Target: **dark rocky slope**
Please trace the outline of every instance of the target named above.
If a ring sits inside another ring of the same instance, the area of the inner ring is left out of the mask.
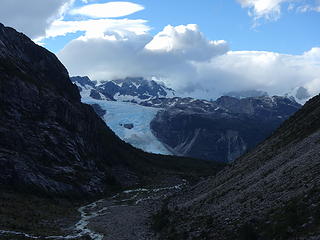
[[[219,173],[214,177],[202,182],[167,202],[160,213],[155,216],[155,227],[162,232],[161,239],[320,239],[320,120],[320,96],[316,96],[292,117],[285,121],[279,129],[268,139],[253,150]],[[166,214],[166,222],[162,221]]]
[[[239,99],[232,97],[224,96],[214,101],[197,100],[189,98],[155,99],[142,103],[147,106],[154,106],[166,109],[159,112],[156,117],[151,123],[151,127],[155,135],[163,143],[174,153],[177,155],[193,157],[209,160],[214,160],[222,162],[231,162],[249,150],[253,148],[267,137],[286,119],[299,109],[300,105],[293,100],[285,97],[269,97],[267,96]]]
[[[81,103],[78,88],[71,83],[67,71],[54,54],[35,44],[28,37],[0,24],[0,185],[14,187],[29,191],[35,189],[54,194],[74,194],[87,193],[94,194],[101,193],[115,185],[126,186],[139,183],[150,176],[154,177],[155,173],[161,174],[162,170],[175,168],[175,172],[192,171],[193,160],[177,160],[173,158],[147,154],[132,147],[119,139],[94,112],[92,107]],[[209,167],[207,163],[197,162],[198,168]]]

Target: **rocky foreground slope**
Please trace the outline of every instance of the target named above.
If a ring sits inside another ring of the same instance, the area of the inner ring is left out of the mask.
[[[320,239],[320,105],[320,95],[310,100],[292,117],[285,121],[279,129],[269,138],[252,151],[242,157],[229,167],[220,172],[216,176],[201,182],[167,201],[160,212],[155,217],[155,227],[160,233],[161,239]]]
[[[91,106],[81,103],[78,88],[70,80],[66,69],[58,60],[55,55],[35,44],[28,38],[12,29],[0,24],[0,186],[4,186],[31,191],[32,189],[52,194],[99,194],[108,191],[115,186],[128,186],[137,184],[161,174],[170,171],[177,173],[194,172],[194,167],[200,169],[204,166],[209,167],[208,163],[199,162],[194,160],[180,159],[147,154],[130,146],[118,138],[95,113]]]

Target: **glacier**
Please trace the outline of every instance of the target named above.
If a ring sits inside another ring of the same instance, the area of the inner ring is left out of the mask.
[[[122,102],[102,100],[97,100],[90,97],[85,92],[82,96],[82,102],[92,105],[93,104],[97,104],[107,112],[103,117],[103,119],[106,123],[115,133],[118,136],[123,140],[137,148],[144,150],[144,151],[159,154],[171,155],[171,153],[153,134],[150,127],[150,123],[156,115],[160,108],[145,107],[134,103],[126,102]],[[133,124],[133,128],[129,129],[124,127],[125,124]]]

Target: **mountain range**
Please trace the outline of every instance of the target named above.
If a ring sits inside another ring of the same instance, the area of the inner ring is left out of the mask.
[[[175,91],[171,89],[160,83],[153,80],[147,80],[141,77],[120,79],[113,80],[109,81],[105,81],[99,84],[95,81],[91,81],[88,77],[83,77],[77,76],[75,77],[71,77],[72,82],[76,83],[79,88],[80,92],[84,95],[88,92],[90,97],[100,100],[104,100],[123,101],[139,103],[139,102],[148,100],[156,98],[170,98],[175,96]]]
[[[98,105],[107,112],[102,117],[117,135],[125,141],[143,150],[157,153],[178,155],[222,162],[231,162],[254,147],[268,136],[286,119],[301,107],[293,98],[275,96],[269,97],[267,93],[259,91],[251,91],[234,93],[221,97],[215,101],[210,101],[190,98],[174,97],[175,91],[166,87],[162,84],[141,78],[129,78],[96,84],[87,77],[72,77],[71,80],[78,85],[84,102]],[[124,129],[127,124],[131,125],[131,129]],[[150,108],[142,108],[136,104]],[[145,112],[140,116],[138,112]],[[113,103],[109,101],[117,101]]]

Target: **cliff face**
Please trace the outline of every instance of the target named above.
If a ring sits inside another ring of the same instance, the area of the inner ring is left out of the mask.
[[[151,127],[154,133],[160,141],[166,145],[172,152],[178,155],[187,156],[209,160],[214,160],[222,162],[230,162],[241,156],[245,152],[252,149],[267,137],[286,119],[299,109],[300,105],[291,99],[284,97],[270,97],[266,96],[241,99],[225,96],[213,102],[185,98],[163,99],[152,100],[145,103],[147,105],[158,106],[166,109],[159,112],[156,117],[151,123]]]
[[[104,191],[107,183],[132,184],[137,181],[136,177],[126,169],[127,153],[133,150],[116,137],[95,114],[91,107],[80,103],[80,97],[77,87],[71,83],[67,71],[54,55],[41,47],[37,46],[28,38],[12,29],[0,25],[0,162],[0,184],[12,184],[17,187],[25,186],[39,188],[48,192],[59,193],[71,192],[76,193],[84,192],[97,193]],[[114,174],[114,169],[123,169]]]
[[[163,210],[170,220],[162,227],[163,239],[173,237],[187,239],[319,239],[320,235],[319,227],[320,199],[320,179],[319,175],[320,169],[320,95],[308,102],[294,115],[282,124],[274,134],[256,148],[213,177],[196,185],[175,198],[170,200]]]
[[[70,81],[67,71],[54,55],[43,48],[33,43],[30,39],[10,28],[0,25],[0,186],[8,186],[28,190],[39,190],[53,194],[95,194],[110,190],[110,186],[127,186],[136,184],[149,175],[153,175],[160,172],[164,169],[178,168],[178,171],[183,171],[184,167],[181,163],[186,161],[192,165],[194,160],[179,159],[181,160],[148,154],[134,148],[120,140],[95,113],[91,106],[81,103],[78,88]]]

